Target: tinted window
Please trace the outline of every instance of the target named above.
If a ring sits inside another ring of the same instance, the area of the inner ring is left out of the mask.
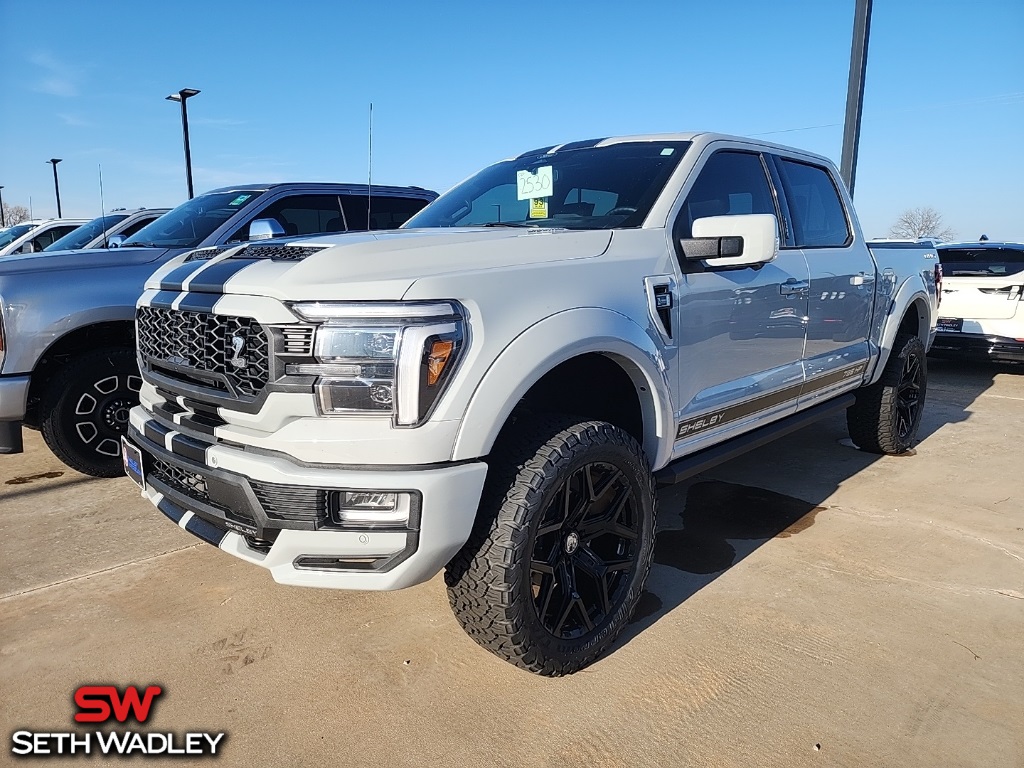
[[[70,233],[78,229],[80,225],[63,225],[49,229],[31,240],[35,252],[42,251],[59,239]]]
[[[97,218],[81,226],[64,236],[56,240],[44,249],[47,251],[66,250],[74,250],[83,248],[92,240],[102,235],[104,231],[126,218],[128,214],[113,214]]]
[[[422,199],[375,195],[370,200],[369,217],[367,213],[367,197],[363,195],[345,195],[342,200],[349,231],[379,230],[396,229],[406,222],[409,218],[426,206],[428,201]]]
[[[252,217],[252,220],[274,218],[283,228],[285,236],[306,235],[345,231],[338,195],[334,194],[322,195],[292,195],[273,202]],[[229,240],[236,241],[249,240],[249,227],[248,223],[232,235]]]
[[[850,232],[841,200],[830,173],[823,168],[784,159],[780,162],[782,178],[788,205],[792,216],[796,245],[800,247],[844,247],[850,239]]]
[[[548,153],[539,151],[490,166],[446,193],[408,221],[406,227],[449,227],[479,225],[605,229],[640,226],[689,146],[688,142],[644,142],[638,141],[599,146],[574,146]],[[531,199],[531,190],[541,190],[541,196]],[[613,198],[615,207],[608,207]]]
[[[126,239],[130,237],[154,220],[159,217],[159,215],[151,217],[143,217],[129,225],[119,232],[118,233],[126,238]]]
[[[938,253],[944,274],[948,276],[985,276],[1015,274],[1024,270],[1024,249],[1000,248],[939,248]]]
[[[186,202],[142,228],[129,240],[125,242],[125,246],[141,245],[168,248],[193,248],[198,246],[215,231],[246,206],[263,194],[265,190],[236,190],[232,191],[207,193]]]
[[[692,225],[696,219],[714,216],[752,214],[776,214],[775,203],[760,155],[733,151],[718,151],[706,162],[684,202],[675,233],[677,237],[686,238],[692,237]]]
[[[0,247],[8,245],[38,225],[36,224],[25,224],[21,225],[15,225],[7,229],[0,232]]]

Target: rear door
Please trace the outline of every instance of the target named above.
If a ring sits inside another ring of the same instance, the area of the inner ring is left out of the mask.
[[[808,271],[801,249],[783,247],[771,263],[739,268],[716,268],[699,261],[680,260],[682,275],[678,303],[678,369],[680,398],[677,416],[676,453],[684,453],[746,429],[751,421],[775,419],[794,412],[803,380],[802,362],[807,308]],[[674,244],[692,235],[692,223],[701,217],[746,214],[781,214],[769,176],[766,157],[737,145],[717,144],[707,154],[683,200],[673,228]]]
[[[794,157],[776,156],[774,160],[792,226],[792,243],[802,251],[809,269],[810,281],[808,296],[807,334],[804,356],[807,383],[801,399],[801,407],[857,384],[869,357],[869,337],[875,290],[875,264],[866,244],[856,236],[833,173],[828,167]]]

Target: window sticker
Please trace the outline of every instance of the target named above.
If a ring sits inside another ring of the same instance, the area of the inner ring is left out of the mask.
[[[231,206],[239,206],[248,200],[253,196],[250,194],[242,194],[237,197],[231,201],[228,205]]]
[[[517,171],[517,186],[518,200],[534,199],[550,197],[554,192],[552,166],[538,167],[534,173],[526,170]]]
[[[669,147],[669,148],[663,148],[660,154],[663,156],[669,156],[673,154],[674,152],[674,148]]]
[[[531,200],[529,217],[532,219],[544,218],[548,218],[548,203],[546,198],[535,198]]]

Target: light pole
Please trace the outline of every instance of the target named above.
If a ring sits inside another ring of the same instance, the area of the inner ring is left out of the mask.
[[[56,158],[52,158],[46,162],[53,165],[53,170],[57,211],[57,217],[61,219],[62,215],[59,188],[59,184],[57,168],[57,164],[62,161],[62,159]]]
[[[181,106],[182,125],[188,194],[189,200],[194,197],[190,151],[188,123],[186,101],[190,98],[200,93],[198,89],[186,89],[181,90],[166,97],[167,100],[180,102]]]
[[[847,186],[851,197],[854,193],[860,133],[866,69],[872,7],[872,0],[856,0],[849,78],[840,174]]]
[[[5,213],[3,208],[2,195],[2,190],[4,187],[0,184],[0,228],[6,228]]]

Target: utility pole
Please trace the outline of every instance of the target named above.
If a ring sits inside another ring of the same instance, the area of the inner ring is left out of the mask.
[[[860,133],[872,4],[872,0],[856,0],[845,122],[840,173],[852,197],[854,192]]]

